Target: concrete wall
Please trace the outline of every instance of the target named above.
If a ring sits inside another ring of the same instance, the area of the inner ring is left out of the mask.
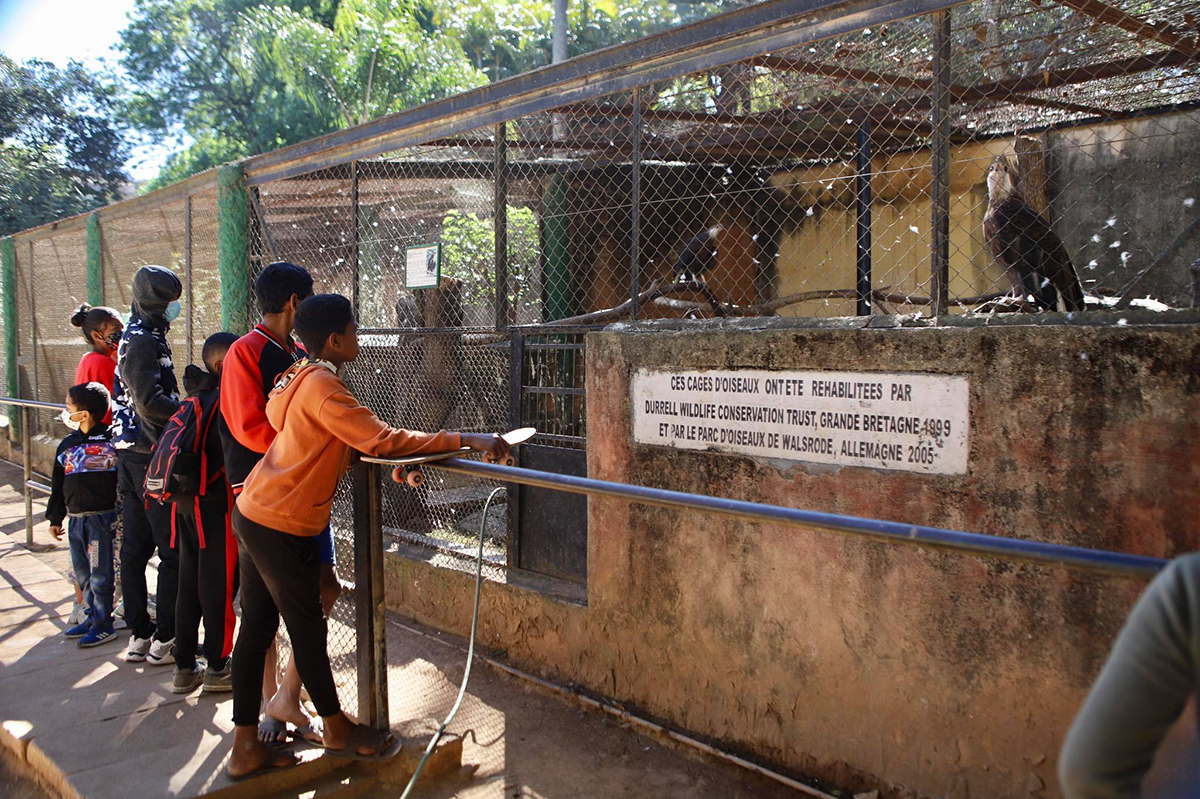
[[[479,639],[533,670],[634,704],[655,716],[787,768],[853,789],[883,788],[886,796],[1057,796],[1053,769],[1062,736],[1142,584],[860,541],[827,534],[747,524],[608,500],[591,500],[586,609],[511,585],[487,584]],[[1200,326],[970,326],[930,329],[789,328],[761,321],[711,327],[615,329],[589,337],[589,475],[598,478],[771,503],[1163,556],[1200,548],[1194,512],[1200,462],[1190,444],[1200,433]],[[631,443],[629,375],[638,367],[870,370],[959,374],[970,377],[970,462],[965,476],[934,476],[853,468],[838,470],[704,452],[685,452]],[[471,582],[463,575],[397,556],[388,563],[388,606],[437,627],[464,632],[470,619]]]

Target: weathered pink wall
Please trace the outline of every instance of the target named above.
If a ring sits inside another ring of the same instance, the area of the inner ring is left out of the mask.
[[[533,670],[636,704],[646,712],[779,765],[851,789],[882,787],[886,794],[961,797],[1057,796],[1053,768],[1060,740],[1141,583],[860,541],[823,533],[748,524],[609,500],[590,501],[588,606],[577,608],[513,586],[486,585],[480,639]],[[596,478],[822,510],[1163,556],[1200,548],[1195,512],[1200,481],[1200,327],[1027,326],[926,329],[669,329],[606,332],[588,337],[589,475]],[[851,468],[837,470],[632,444],[629,375],[638,367],[812,369],[948,373],[970,377],[970,472],[953,478]],[[470,617],[470,580],[399,557],[389,564],[388,606],[436,626],[464,632]]]

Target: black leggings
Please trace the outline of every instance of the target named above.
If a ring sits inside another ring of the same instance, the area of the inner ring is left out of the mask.
[[[193,669],[201,622],[204,629],[204,654],[211,669],[220,670],[232,650],[235,623],[233,600],[238,588],[238,551],[229,522],[229,504],[223,489],[217,497],[178,502],[173,505],[173,530],[180,566],[176,612],[176,665],[182,669]]]
[[[288,631],[298,672],[320,716],[337,715],[340,706],[326,648],[327,626],[321,601],[320,585],[321,563],[317,538],[293,535],[260,525],[244,517],[234,505],[232,523],[239,547],[242,620],[233,654],[234,662],[232,672],[235,726],[258,725],[265,656],[275,638],[281,614]]]

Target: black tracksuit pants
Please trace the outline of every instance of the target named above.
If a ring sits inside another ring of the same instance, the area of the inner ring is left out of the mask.
[[[170,545],[171,529],[170,508],[152,500],[147,504],[144,493],[144,481],[150,458],[149,454],[119,451],[117,460],[123,531],[120,553],[120,569],[126,621],[132,634],[140,638],[148,638],[153,632],[158,641],[169,641],[175,636],[175,614],[179,567],[177,553]],[[148,616],[146,570],[149,561],[157,548],[160,560],[156,598],[157,628]]]
[[[185,670],[194,668],[200,624],[204,629],[204,655],[211,669],[221,669],[233,649],[235,621],[233,599],[238,589],[238,549],[233,535],[229,513],[230,502],[223,490],[218,496],[173,503],[174,540],[179,558],[179,585],[176,609],[176,666]]]
[[[325,717],[338,714],[340,706],[327,652],[327,624],[322,605],[320,588],[321,560],[317,538],[294,535],[260,525],[244,517],[235,505],[232,515],[232,524],[238,542],[242,619],[233,655],[236,664],[232,671],[235,726],[258,724],[263,672],[266,654],[275,639],[281,614],[287,627],[298,672],[320,716]]]

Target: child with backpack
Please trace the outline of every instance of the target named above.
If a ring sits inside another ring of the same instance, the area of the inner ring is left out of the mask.
[[[357,325],[350,302],[340,295],[324,294],[304,299],[296,312],[295,329],[310,356],[289,368],[277,383],[266,406],[267,419],[278,432],[267,451],[248,476],[231,515],[240,557],[242,622],[234,652],[234,746],[227,770],[232,778],[242,777],[261,768],[284,767],[296,762],[292,752],[267,749],[257,736],[261,675],[266,654],[275,637],[281,614],[287,626],[299,674],[323,722],[321,734],[327,756],[379,761],[398,752],[400,743],[391,733],[354,722],[341,710],[326,647],[327,623],[321,604],[319,534],[329,525],[334,491],[355,450],[374,456],[387,457],[452,450],[464,445],[502,459],[509,447],[499,436],[448,432],[422,433],[389,427],[357,401],[335,371],[358,356]]]
[[[184,371],[184,387],[188,395],[164,428],[154,448],[145,479],[146,499],[171,506],[171,546],[177,548],[180,566],[176,607],[175,666],[172,692],[189,693],[201,686],[204,693],[232,691],[230,666],[235,620],[232,601],[237,590],[237,549],[229,519],[231,493],[225,473],[221,441],[215,422],[220,412],[220,376],[224,359],[237,335],[221,332],[209,336],[201,350],[205,369],[192,365]],[[198,634],[202,621],[204,629],[203,655],[207,666],[197,663]]]
[[[109,428],[102,422],[109,410],[110,394],[101,383],[77,384],[68,390],[62,422],[74,431],[64,438],[57,449],[52,478],[52,488],[46,512],[52,536],[61,541],[63,517],[69,517],[68,538],[75,581],[84,594],[86,613],[84,620],[66,631],[65,637],[78,640],[79,647],[92,647],[116,639],[112,618],[114,583],[113,556],[112,550],[116,529],[117,465]]]

